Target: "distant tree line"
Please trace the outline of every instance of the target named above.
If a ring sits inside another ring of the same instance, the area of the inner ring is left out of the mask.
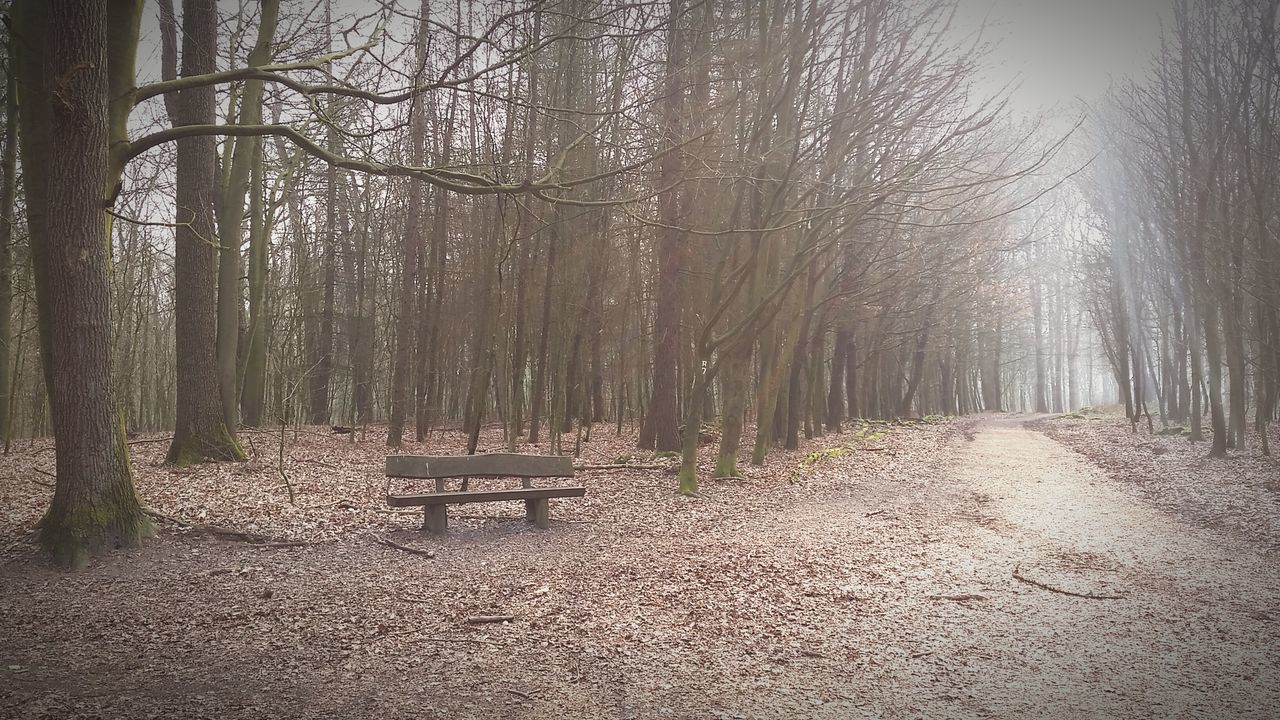
[[[1090,313],[1100,335],[1131,421],[1153,427],[1153,412],[1163,426],[1188,427],[1192,441],[1208,438],[1211,455],[1220,456],[1249,442],[1250,413],[1262,453],[1270,453],[1267,426],[1276,418],[1280,379],[1280,198],[1280,56],[1276,42],[1277,1],[1259,0],[1226,3],[1183,0],[1177,4],[1151,75],[1116,88],[1095,132],[1103,157],[1086,185],[1095,239],[1078,259]]]

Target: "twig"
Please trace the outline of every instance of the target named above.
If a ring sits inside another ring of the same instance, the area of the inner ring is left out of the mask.
[[[931,595],[926,598],[930,600],[948,600],[957,602],[978,601],[988,600],[988,597],[978,594],[963,594],[959,595]]]
[[[480,616],[471,616],[464,619],[465,624],[487,624],[509,622],[515,619],[515,615],[482,615]]]
[[[421,549],[411,547],[397,543],[382,536],[369,532],[369,536],[377,542],[392,548],[413,554],[427,557],[429,559],[435,558],[436,554],[434,550]]]
[[[268,536],[241,530],[212,525],[193,523],[161,513],[153,509],[145,508],[144,512],[152,517],[162,520],[193,531],[205,533],[229,540],[241,541],[258,547],[271,548],[298,547],[315,544],[307,541],[283,541],[275,540]]]
[[[1079,593],[1055,587],[1027,577],[1021,574],[1020,569],[1020,564],[1016,564],[1012,572],[1012,577],[1020,581],[1045,590],[1073,597],[1087,599],[1102,600],[1125,599],[1124,595],[1106,595],[1087,593]]]
[[[672,464],[590,464],[586,465],[574,465],[574,472],[583,471],[610,470],[664,470],[672,467]]]
[[[511,688],[506,688],[506,692],[520,697],[524,699],[532,701],[537,699],[534,695],[527,693]]]
[[[864,517],[871,517],[883,514],[887,512],[887,510],[882,509],[864,514]]]
[[[291,505],[296,505],[296,495],[294,486],[291,479],[286,472],[284,467],[287,425],[283,421],[280,427],[278,451],[278,464],[277,468],[278,472],[286,486],[289,497],[289,501]]]
[[[819,652],[805,649],[801,649],[799,652],[802,656],[814,658],[830,659],[828,656]]]

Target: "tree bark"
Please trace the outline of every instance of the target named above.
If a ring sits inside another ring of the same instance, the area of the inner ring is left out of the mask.
[[[103,0],[23,0],[12,9],[13,34],[21,38],[40,38],[18,58],[22,149],[29,235],[31,240],[43,366],[56,446],[56,481],[53,502],[40,524],[40,540],[60,565],[82,566],[92,554],[112,548],[135,546],[154,531],[134,491],[123,431],[113,397],[109,273],[109,224],[102,210],[104,195],[114,190],[115,180],[108,171],[109,113],[109,72],[126,76],[132,84],[133,54],[109,52],[107,3]],[[110,27],[136,39],[141,3],[117,11]]]
[[[245,455],[226,421],[217,360],[217,263],[218,243],[214,213],[217,195],[215,186],[215,139],[211,136],[193,136],[177,140],[176,181],[175,286],[175,318],[177,357],[177,423],[166,461],[179,466],[208,461],[245,460]],[[216,9],[215,0],[183,0],[182,34],[183,38],[182,76],[206,74],[215,71]],[[213,123],[215,113],[215,93],[212,85],[181,90],[175,104],[174,126]]]
[[[244,363],[239,376],[241,416],[247,426],[261,425],[265,386],[267,309],[266,298],[267,253],[269,240],[262,199],[263,189],[262,147],[257,137],[236,137],[231,170],[223,200],[222,224],[223,248],[220,270],[226,270],[228,265],[237,275],[233,283],[226,283],[220,274],[219,319],[219,353],[220,375],[225,379],[224,335],[232,330],[222,313],[239,308],[239,260],[245,199],[245,193],[249,193],[250,221],[249,244],[249,328],[245,340]],[[250,66],[256,67],[269,63],[271,55],[271,44],[277,23],[279,0],[262,0],[258,35],[248,60]],[[262,122],[263,81],[250,80],[245,83],[240,116],[240,124],[255,125]],[[235,286],[235,296],[227,303],[220,293],[230,284]],[[228,424],[235,419],[228,413]],[[226,257],[233,252],[233,260]]]

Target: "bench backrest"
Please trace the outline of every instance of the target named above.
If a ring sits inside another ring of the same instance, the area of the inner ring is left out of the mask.
[[[548,456],[499,453],[476,455],[454,456],[390,455],[386,457],[386,476],[391,477],[432,479],[466,477],[574,477],[572,459],[567,456]]]

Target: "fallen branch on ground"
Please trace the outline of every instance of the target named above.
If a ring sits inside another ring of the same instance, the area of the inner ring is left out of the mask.
[[[1020,564],[1016,564],[1012,572],[1013,578],[1030,585],[1052,592],[1078,598],[1100,600],[1125,599],[1124,595],[1106,595],[1087,593],[1079,593],[1055,587],[1027,577],[1021,574],[1020,569]]]
[[[926,598],[930,600],[948,600],[958,602],[988,600],[986,596],[975,594],[962,594],[960,595],[931,595]]]
[[[574,472],[584,471],[607,470],[664,470],[669,468],[672,464],[591,464],[589,465],[578,465],[574,466]]]
[[[436,555],[434,550],[415,548],[397,543],[382,536],[369,532],[369,536],[377,542],[386,546],[413,554],[427,557],[429,559],[434,559]]]
[[[499,623],[513,621],[516,617],[513,615],[483,615],[479,616],[471,616],[464,619],[465,624],[486,624]]]
[[[190,522],[164,514],[148,508],[143,511],[150,516],[198,533],[209,534],[224,539],[245,542],[258,547],[271,548],[299,547],[314,544],[307,541],[280,541],[265,535],[231,528]]]

